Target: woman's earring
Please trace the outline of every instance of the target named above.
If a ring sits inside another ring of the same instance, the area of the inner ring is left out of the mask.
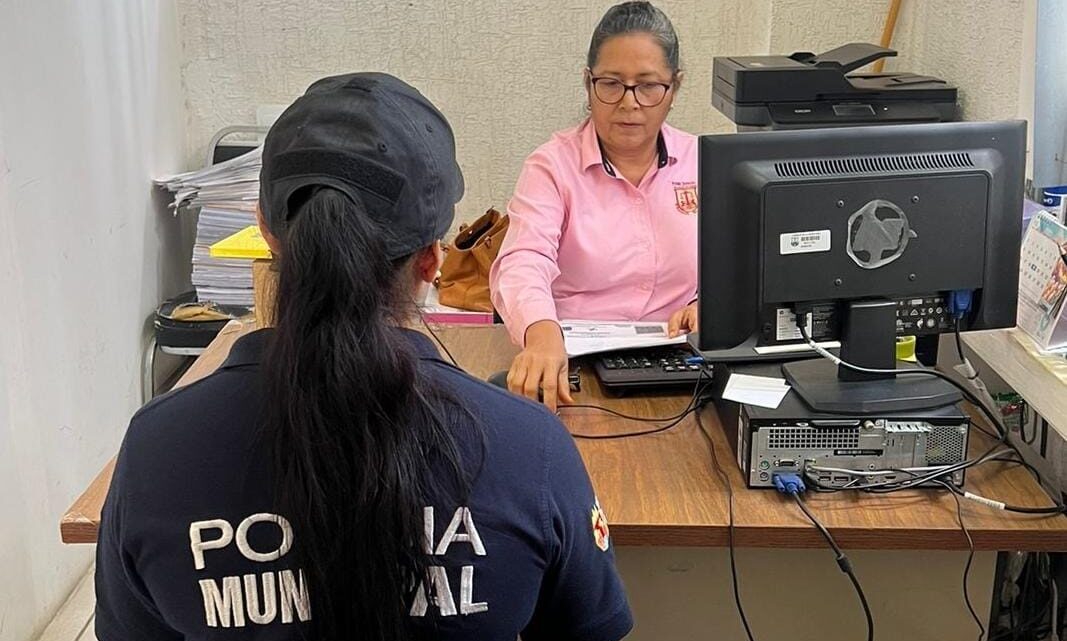
[[[591,107],[590,103],[587,102],[584,106],[585,111],[589,112],[591,111]]]

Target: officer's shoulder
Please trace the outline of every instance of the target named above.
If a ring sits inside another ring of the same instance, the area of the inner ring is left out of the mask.
[[[247,399],[243,387],[245,376],[236,377],[227,370],[218,370],[205,377],[156,397],[137,410],[131,419],[125,441],[155,441],[186,437],[197,431],[205,416],[218,417],[242,411],[239,405]],[[243,411],[254,412],[258,407],[248,407]]]

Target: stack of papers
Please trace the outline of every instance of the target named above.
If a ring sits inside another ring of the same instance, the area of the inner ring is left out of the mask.
[[[156,179],[156,184],[164,187],[174,194],[173,208],[176,212],[200,209],[192,262],[192,280],[199,301],[249,307],[253,306],[252,267],[250,260],[211,256],[210,246],[256,224],[255,211],[259,190],[259,173],[261,165],[261,147],[239,157],[199,170]]]
[[[778,378],[738,374],[734,373],[728,379],[722,395],[724,399],[744,404],[776,409],[791,388],[784,379]]]
[[[563,331],[566,351],[570,358],[589,354],[627,349],[652,347],[684,343],[687,339],[684,334],[674,338],[668,338],[666,322],[625,322],[574,320],[564,320],[559,323]]]

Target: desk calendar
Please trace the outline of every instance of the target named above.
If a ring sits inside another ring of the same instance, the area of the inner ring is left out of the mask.
[[[1064,302],[1067,291],[1067,228],[1048,213],[1041,211],[1033,217],[1024,236],[1021,253],[1019,275],[1018,326],[1033,338],[1039,347],[1046,351],[1058,351],[1067,350],[1067,313]]]

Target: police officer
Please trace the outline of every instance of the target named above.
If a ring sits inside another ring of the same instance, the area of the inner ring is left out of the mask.
[[[557,419],[540,406],[486,385],[445,362],[423,335],[404,328],[416,286],[433,278],[441,259],[440,239],[450,227],[463,186],[450,125],[431,103],[413,88],[386,74],[359,73],[318,80],[279,118],[264,142],[259,223],[280,265],[275,328],[259,330],[239,340],[217,373],[147,404],[133,419],[122,447],[101,523],[96,572],[96,635],[102,641],[125,639],[482,639],[620,639],[631,629],[632,618],[614,564],[607,523],[572,440]]]

